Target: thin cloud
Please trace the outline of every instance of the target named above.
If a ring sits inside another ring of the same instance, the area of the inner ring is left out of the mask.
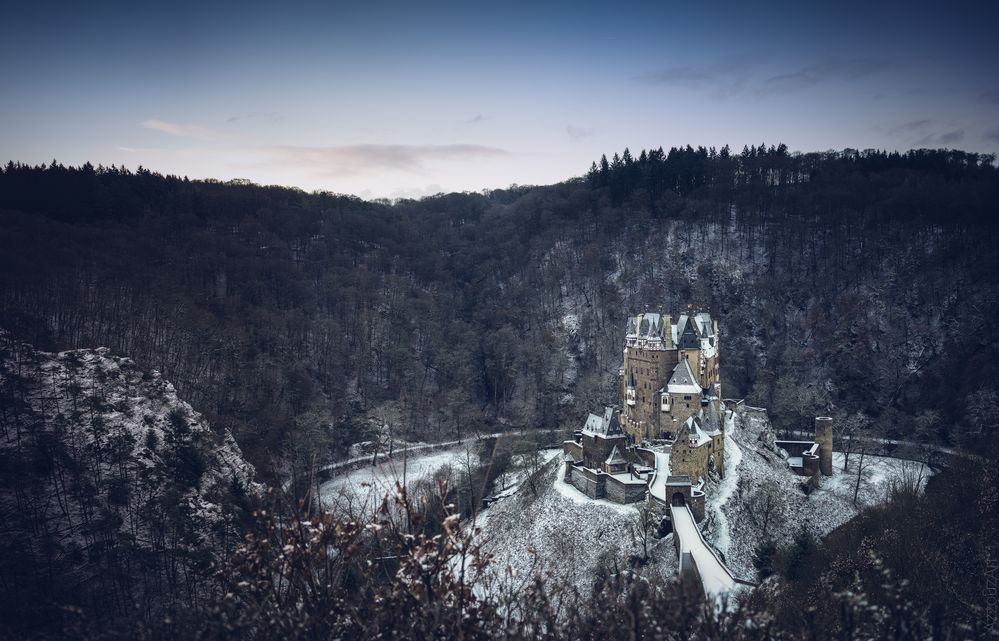
[[[506,157],[512,153],[504,149],[476,144],[418,145],[388,144],[361,144],[355,145],[318,147],[282,145],[271,146],[226,145],[191,146],[167,149],[145,148],[117,145],[116,149],[126,152],[165,153],[173,155],[193,155],[226,159],[231,168],[255,168],[282,169],[306,174],[318,178],[339,178],[395,172],[429,175],[428,165],[441,162],[466,162]]]
[[[481,114],[477,114],[477,115],[462,122],[462,124],[477,124],[482,122],[486,120],[486,117]]]
[[[283,122],[284,117],[281,113],[275,112],[256,112],[247,114],[230,116],[225,122],[229,124],[235,124],[242,121],[253,120],[261,120],[273,123]]]
[[[799,90],[830,81],[855,81],[863,78],[880,74],[894,66],[890,61],[873,58],[829,58],[816,63],[801,67],[791,72],[770,77],[764,83],[762,89],[773,92],[786,92]]]
[[[953,128],[955,123],[942,123],[932,119],[917,119],[883,127],[884,131],[890,136],[897,138],[904,144],[914,148],[948,146],[952,146],[964,140],[966,135],[966,128]]]
[[[345,177],[389,171],[394,171],[425,174],[425,164],[431,162],[496,158],[509,155],[508,151],[492,147],[468,144],[434,145],[393,145],[365,144],[360,145],[317,147],[284,146],[263,148],[259,150],[269,156],[268,162],[307,171],[316,176],[327,177]]]
[[[708,90],[718,97],[724,97],[739,93],[746,88],[747,77],[751,69],[751,64],[745,60],[738,60],[700,66],[674,66],[649,71],[635,76],[634,80],[647,85],[675,87],[699,90]]]
[[[906,135],[910,135],[914,133],[922,132],[934,125],[934,121],[930,119],[920,119],[899,124],[888,128],[887,133],[893,136]]]
[[[214,140],[218,138],[218,134],[210,129],[204,127],[192,125],[187,125],[166,121],[155,118],[141,122],[140,126],[147,129],[163,132],[174,136],[204,140]]]
[[[634,77],[636,81],[646,84],[709,91],[718,99],[747,92],[762,97],[767,95],[793,92],[822,84],[831,81],[854,81],[885,72],[896,65],[891,61],[874,58],[843,58],[829,57],[761,80],[753,75],[766,57],[757,53],[747,53],[739,57],[709,65],[673,66],[646,72]]]
[[[566,128],[566,132],[570,139],[574,142],[580,141],[593,135],[594,130],[590,128],[585,128],[569,124]]]
[[[999,88],[995,88],[984,92],[980,94],[979,98],[984,101],[993,104],[999,104]]]
[[[942,126],[946,126],[946,123],[940,123],[931,119],[920,119],[897,124],[886,129],[887,134],[905,141],[914,148],[926,147],[949,146],[955,145],[964,139],[966,133],[964,128],[940,130]]]
[[[965,136],[965,130],[960,129],[940,134],[937,139],[940,144],[951,145],[961,142]]]
[[[983,139],[987,141],[999,143],[999,126],[998,126],[984,133]]]

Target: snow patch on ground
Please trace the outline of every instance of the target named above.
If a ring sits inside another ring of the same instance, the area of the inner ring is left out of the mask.
[[[408,457],[399,457],[370,466],[363,467],[333,478],[321,485],[319,491],[321,503],[325,509],[365,520],[375,513],[385,496],[394,497],[397,491],[397,484],[409,488],[420,482],[433,480],[439,472],[447,477],[453,487],[454,472],[478,465],[479,459],[470,443],[463,447]]]
[[[562,461],[556,458],[539,471],[536,496],[525,483],[516,494],[480,513],[471,527],[479,529],[484,551],[493,556],[491,568],[492,591],[518,589],[536,572],[555,581],[564,581],[584,593],[589,590],[600,575],[627,569],[629,557],[641,557],[643,553],[638,524],[640,504],[621,505],[601,500],[592,500],[564,481]],[[647,576],[674,577],[678,568],[671,537],[659,540],[651,537],[649,550],[650,562],[637,570]]]

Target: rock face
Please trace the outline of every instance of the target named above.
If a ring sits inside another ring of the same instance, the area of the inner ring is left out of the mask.
[[[0,543],[6,551],[0,558],[0,594],[12,619],[0,622],[13,627],[44,615],[57,604],[74,604],[108,616],[138,608],[147,611],[186,603],[211,586],[212,565],[224,558],[238,540],[250,493],[257,492],[253,472],[230,433],[210,429],[199,414],[178,398],[173,386],[156,372],[143,372],[130,359],[111,355],[106,348],[55,353],[39,352],[0,331],[0,523]]]

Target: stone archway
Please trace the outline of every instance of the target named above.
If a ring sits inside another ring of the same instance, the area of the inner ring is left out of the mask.
[[[680,492],[675,492],[672,496],[670,501],[672,506],[679,507],[685,506],[685,497],[684,493]]]

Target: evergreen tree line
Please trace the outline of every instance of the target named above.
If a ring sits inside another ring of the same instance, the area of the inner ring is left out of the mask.
[[[685,197],[700,191],[731,196],[734,190],[752,191],[754,187],[778,187],[816,181],[842,181],[845,174],[857,174],[861,176],[894,171],[923,173],[948,181],[968,182],[983,178],[995,178],[995,155],[943,149],[923,149],[900,152],[871,149],[860,151],[851,149],[835,152],[792,154],[785,144],[744,146],[740,154],[733,154],[728,144],[721,148],[698,146],[672,147],[666,152],[660,147],[641,151],[636,159],[627,147],[620,155],[615,152],[610,160],[604,155],[592,164],[585,177],[591,186],[608,189],[613,201],[618,203],[638,189],[647,194],[653,204],[666,191]]]

